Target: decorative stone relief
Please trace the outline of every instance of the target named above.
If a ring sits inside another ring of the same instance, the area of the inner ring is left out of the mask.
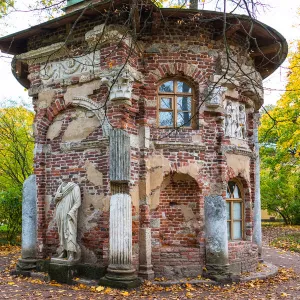
[[[227,101],[227,102],[224,107],[226,112],[225,119],[225,136],[235,138],[241,139],[245,139],[246,137],[246,118],[245,105],[236,101]]]
[[[131,45],[132,41],[132,39],[130,35],[120,26],[116,25],[110,25],[102,24],[97,26],[96,26],[92,29],[94,30],[88,31],[85,35],[85,39],[89,46],[94,49],[100,47],[104,44],[108,42],[114,42],[118,43],[122,41],[128,45],[129,46]]]
[[[100,51],[96,51],[86,55],[74,57],[71,57],[66,60],[61,61],[57,62],[47,62],[42,64],[40,68],[40,77],[44,85],[52,84],[52,83],[71,80],[71,77],[78,76],[80,82],[85,82],[95,78],[96,75],[99,75],[100,69]],[[33,77],[32,73],[30,76]]]
[[[132,87],[135,80],[139,81],[143,77],[140,73],[130,66],[126,65],[127,66],[119,66],[113,69],[103,71],[101,74],[101,83],[107,85],[109,88],[110,93],[109,96],[109,100],[119,100],[121,99],[130,100],[132,96]]]
[[[222,106],[223,98],[223,96],[227,89],[226,87],[218,86],[214,85],[210,85],[207,89],[206,104],[207,107],[216,108]]]
[[[128,71],[124,71],[119,74],[116,74],[116,76],[112,76],[109,78],[104,78],[102,79],[102,83],[107,85],[110,89],[109,100],[127,99],[129,100],[131,99],[132,87],[134,80],[132,76],[130,76]]]

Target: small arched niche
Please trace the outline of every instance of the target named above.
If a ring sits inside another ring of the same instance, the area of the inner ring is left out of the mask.
[[[162,185],[159,208],[160,212],[160,237],[162,246],[181,247],[198,247],[199,244],[198,239],[198,234],[200,230],[200,190],[197,183],[194,178],[186,174],[175,173],[166,177]]]

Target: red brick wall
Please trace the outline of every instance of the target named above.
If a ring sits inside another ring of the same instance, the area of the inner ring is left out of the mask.
[[[158,228],[152,228],[152,236],[157,242],[153,247],[153,258],[152,262],[154,266],[154,270],[157,276],[176,276],[175,268],[179,273],[179,269],[185,266],[199,266],[198,271],[198,275],[204,263],[203,249],[200,249],[200,242],[203,224],[203,198],[197,183],[192,177],[185,175],[172,174],[165,179],[166,186],[160,191],[160,200],[159,205],[156,209],[152,210],[150,218],[154,221],[159,220],[160,224]]]
[[[235,241],[233,242],[229,242],[228,251],[229,249],[229,262],[230,264],[239,263],[241,264],[241,272],[243,273],[250,272],[254,272],[257,270],[258,262],[258,250],[257,246],[248,241]]]
[[[173,182],[162,191],[158,210],[150,212],[149,205],[141,200],[140,209],[133,207],[133,236],[134,264],[138,264],[138,239],[139,227],[149,227],[153,218],[160,218],[160,228],[152,228],[153,262],[157,274],[164,274],[163,266],[176,266],[176,263],[196,265],[204,265],[204,247],[203,210],[204,196],[209,195],[213,186],[220,185],[218,192],[225,197],[226,193],[225,186],[231,175],[227,167],[225,155],[221,150],[221,145],[230,145],[230,140],[224,138],[220,119],[225,113],[208,111],[203,103],[203,90],[208,80],[218,69],[218,58],[212,54],[211,50],[222,50],[222,41],[217,42],[211,40],[214,29],[210,25],[191,28],[187,20],[180,24],[171,18],[158,27],[156,33],[145,32],[142,38],[146,51],[140,55],[132,54],[126,44],[107,44],[101,48],[101,68],[108,69],[125,62],[128,55],[130,55],[129,63],[144,75],[143,82],[135,82],[133,88],[133,97],[131,105],[121,103],[110,102],[107,107],[106,114],[111,125],[116,128],[122,128],[131,134],[138,135],[139,125],[150,126],[150,141],[165,141],[191,144],[196,135],[201,136],[201,141],[205,146],[205,150],[174,149],[131,149],[131,188],[146,178],[146,173],[151,171],[144,166],[151,155],[160,155],[169,160],[170,168],[175,174],[179,167],[196,164],[201,166],[197,175],[193,180]],[[53,217],[54,205],[50,206],[49,212],[45,215],[45,195],[54,195],[58,185],[58,179],[65,175],[71,175],[71,179],[80,184],[81,190],[86,189],[109,196],[108,163],[108,152],[100,155],[93,151],[77,151],[70,153],[59,153],[59,146],[61,135],[50,142],[46,140],[46,134],[49,126],[58,114],[64,115],[63,132],[70,121],[70,114],[74,108],[64,106],[64,94],[68,88],[61,83],[48,86],[56,91],[50,108],[37,109],[35,123],[37,128],[36,143],[51,145],[52,153],[36,153],[35,158],[35,171],[38,187],[38,245],[42,246],[40,256],[46,257],[54,252],[58,242],[56,228],[53,224],[48,228]],[[194,89],[197,112],[195,116],[197,123],[195,129],[157,129],[157,89],[161,81],[167,77],[185,78]],[[245,190],[245,199],[249,205],[245,212],[246,238],[250,240],[234,246],[230,245],[230,261],[240,260],[246,271],[247,257],[256,259],[255,253],[249,252],[251,240],[252,230],[251,204],[254,200],[254,159],[251,159],[251,167],[250,182],[243,182]],[[95,254],[100,263],[107,264],[108,251],[109,213],[103,211],[96,221],[97,226],[81,235],[81,243]],[[82,162],[88,159],[93,162],[98,170],[104,174],[104,188],[95,187],[85,180],[78,181],[78,175],[83,178],[86,174]],[[28,44],[30,50],[60,41],[64,38],[66,32],[62,29],[56,32],[41,36],[32,37]],[[78,47],[83,42],[85,32],[104,22],[102,16],[98,20],[79,22],[71,38],[77,38]],[[185,230],[184,220],[178,205],[189,205],[200,222],[199,228]],[[106,103],[108,89],[101,85],[89,98],[101,104]],[[238,55],[244,52],[242,39],[234,35],[231,40],[235,47],[234,54]],[[251,113],[247,113],[247,124],[250,150],[254,148],[251,139],[253,126]],[[172,49],[162,49],[158,52],[148,50],[152,44],[162,44]],[[98,140],[102,135],[100,127],[85,140]],[[198,54],[187,48],[180,48],[182,44],[202,49]],[[32,78],[32,87],[38,87],[42,81],[37,77]],[[29,72],[39,72],[40,65],[36,64],[29,67]],[[78,84],[79,78],[75,77],[72,82]],[[248,101],[247,97],[240,97],[240,101]],[[180,204],[170,206],[170,200]],[[168,36],[164,27],[168,25]],[[166,213],[166,218],[162,217],[161,212]]]

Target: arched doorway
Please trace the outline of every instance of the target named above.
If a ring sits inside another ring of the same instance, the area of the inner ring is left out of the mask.
[[[150,214],[160,219],[159,227],[152,232],[152,237],[156,237],[157,242],[152,249],[153,254],[152,258],[154,269],[156,276],[162,276],[170,278],[196,276],[201,274],[204,258],[204,253],[201,244],[201,238],[203,231],[203,205],[202,196],[198,185],[195,179],[186,174],[172,173],[165,178],[161,186],[159,206]]]

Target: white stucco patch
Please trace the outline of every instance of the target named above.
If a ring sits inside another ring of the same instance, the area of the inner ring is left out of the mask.
[[[47,139],[53,140],[55,138],[60,134],[63,123],[63,121],[56,121],[50,125],[47,132]]]
[[[40,109],[46,108],[49,107],[54,98],[55,94],[55,90],[52,89],[50,90],[43,91],[38,94],[38,99],[36,103],[37,108]]]
[[[235,176],[240,176],[244,178],[248,181],[250,181],[250,158],[246,156],[238,155],[234,154],[226,153],[227,164],[229,168],[231,168],[234,172]]]
[[[84,117],[82,118],[78,118],[70,122],[62,138],[62,142],[78,142],[84,139],[90,135],[96,128],[100,126],[99,121],[97,117],[87,118],[88,117]]]
[[[94,164],[87,160],[85,163],[85,166],[87,174],[87,179],[96,186],[103,186],[103,174],[99,171],[96,168]]]

